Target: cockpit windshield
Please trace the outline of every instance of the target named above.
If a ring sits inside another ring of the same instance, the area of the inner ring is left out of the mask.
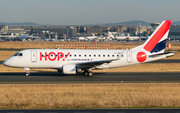
[[[17,53],[12,56],[23,56],[23,54],[21,53]]]

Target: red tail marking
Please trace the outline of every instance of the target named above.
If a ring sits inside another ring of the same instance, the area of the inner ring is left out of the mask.
[[[163,25],[161,27],[154,35],[150,40],[144,47],[145,50],[148,51],[152,51],[152,50],[157,44],[169,29],[170,27],[171,22],[172,21],[169,20],[165,21]]]
[[[144,62],[145,61],[147,57],[146,53],[142,52],[138,52],[136,58],[137,56],[137,60],[140,62]]]

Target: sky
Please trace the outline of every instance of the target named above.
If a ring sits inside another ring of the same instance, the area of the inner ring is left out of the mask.
[[[5,22],[9,23],[16,22],[33,22],[38,24],[51,25],[80,25],[95,24],[112,23],[129,21],[134,20],[140,20],[148,22],[160,22],[166,19],[174,21],[180,21],[180,15],[179,13],[180,9],[179,4],[180,6],[180,0],[0,0],[0,22]]]

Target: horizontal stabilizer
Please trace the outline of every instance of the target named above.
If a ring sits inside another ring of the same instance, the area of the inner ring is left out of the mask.
[[[162,55],[166,55],[166,57],[168,57],[173,56],[175,51],[170,51],[166,52],[157,54],[150,55],[147,57],[157,57]]]

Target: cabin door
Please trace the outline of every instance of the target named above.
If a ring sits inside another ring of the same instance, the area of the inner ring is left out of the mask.
[[[132,62],[132,52],[131,51],[127,51],[127,62],[130,63]]]
[[[36,50],[32,50],[31,53],[31,60],[32,62],[36,62],[37,60],[37,51]]]

